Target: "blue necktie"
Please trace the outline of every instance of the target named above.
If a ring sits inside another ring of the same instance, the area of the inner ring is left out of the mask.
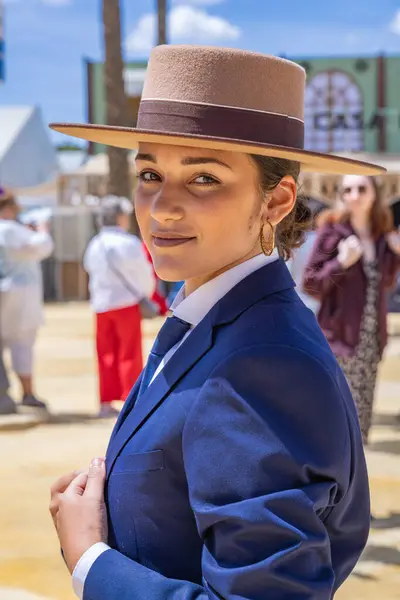
[[[190,330],[190,324],[174,316],[166,318],[167,319],[160,330],[149,355],[147,363],[143,373],[142,379],[137,397],[137,402],[150,384],[155,373],[162,360],[171,348],[173,348],[184,336]]]

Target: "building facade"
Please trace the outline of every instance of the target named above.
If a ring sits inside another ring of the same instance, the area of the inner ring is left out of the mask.
[[[315,151],[338,152],[400,153],[400,60],[400,56],[375,56],[377,57],[320,58],[297,60],[307,71],[307,81],[305,115],[306,147]]]
[[[104,79],[104,64],[100,62],[93,62],[86,60],[85,64],[87,87],[87,123],[106,124],[106,105]],[[147,66],[147,61],[138,61],[125,63],[124,77],[126,94],[128,99],[128,106],[131,117],[127,126],[135,126],[136,124],[139,105]],[[99,144],[95,144],[89,143],[89,154],[98,154],[105,152],[105,147]]]

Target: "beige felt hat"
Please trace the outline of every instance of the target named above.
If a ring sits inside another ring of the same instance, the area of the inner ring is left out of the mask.
[[[305,71],[295,63],[276,57],[235,49],[189,45],[183,46],[166,45],[155,47],[151,53],[139,110],[136,128],[97,125],[53,123],[49,127],[59,132],[93,142],[135,150],[139,141],[250,153],[300,161],[303,170],[326,173],[375,175],[386,171],[383,167],[351,159],[304,150],[304,115]]]

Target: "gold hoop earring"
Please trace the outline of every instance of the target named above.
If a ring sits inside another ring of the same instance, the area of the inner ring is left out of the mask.
[[[266,256],[271,256],[274,250],[275,246],[275,229],[271,222],[267,219],[266,223],[263,223],[260,232],[260,243],[262,251]],[[264,236],[264,227],[267,222],[270,228],[270,233],[268,241],[268,245],[266,242]]]

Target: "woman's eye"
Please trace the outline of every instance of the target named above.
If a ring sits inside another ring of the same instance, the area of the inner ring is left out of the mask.
[[[141,181],[143,182],[148,183],[156,182],[160,180],[159,176],[155,173],[151,171],[141,171],[138,176]]]
[[[201,175],[196,177],[192,182],[201,185],[211,185],[220,183],[213,177],[208,175]]]

